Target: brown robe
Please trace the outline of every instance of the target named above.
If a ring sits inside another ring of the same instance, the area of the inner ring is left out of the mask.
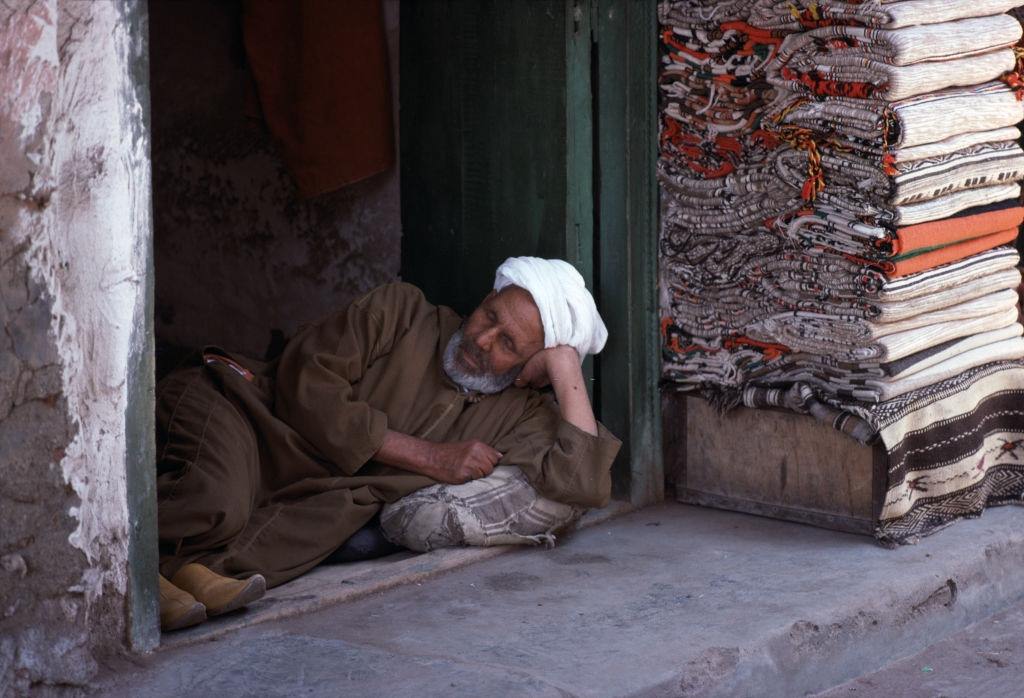
[[[208,348],[205,361],[173,372],[158,385],[158,514],[162,573],[169,577],[186,562],[198,561],[224,574],[241,577],[261,572],[274,587],[314,567],[373,517],[383,505],[433,483],[432,479],[372,461],[388,429],[436,442],[480,439],[504,454],[500,464],[519,466],[545,497],[584,507],[602,507],[610,497],[610,467],[621,443],[601,425],[595,438],[562,419],[551,396],[527,389],[511,388],[475,401],[446,377],[440,365],[445,346],[462,321],[451,309],[430,304],[414,286],[398,283],[378,288],[339,313],[304,330],[289,343],[278,361],[267,364]]]

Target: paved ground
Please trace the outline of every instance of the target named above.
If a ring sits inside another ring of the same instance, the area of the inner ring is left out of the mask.
[[[241,627],[318,611],[325,607],[375,594],[400,585],[424,581],[438,575],[510,552],[508,547],[475,548],[467,547],[440,550],[424,555],[408,552],[368,561],[345,564],[323,565],[287,584],[271,590],[259,601],[249,606],[245,612],[214,618],[198,626],[166,635],[161,643],[165,648],[206,641],[214,637],[236,632]],[[633,508],[622,502],[614,502],[605,509],[589,511],[574,525],[577,531],[602,523]]]
[[[1018,604],[1009,610],[984,620],[914,656],[895,663],[882,670],[860,678],[821,694],[817,698],[973,698],[980,695],[989,698],[1016,698],[1024,694],[1024,604]]]
[[[754,517],[670,504],[636,512],[574,534],[554,550],[523,549],[439,576],[298,616],[265,622],[195,644],[166,649],[134,665],[122,664],[103,677],[98,692],[115,696],[389,696],[674,695],[697,696],[799,696],[819,692],[907,656],[1024,597],[1024,510],[992,510],[979,520],[962,522],[917,545],[887,551],[865,538]]]

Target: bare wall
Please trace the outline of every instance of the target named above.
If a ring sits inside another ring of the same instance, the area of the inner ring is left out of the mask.
[[[300,323],[313,320],[345,305],[369,289],[396,278],[399,264],[400,224],[398,168],[330,194],[307,201],[298,200],[294,186],[260,117],[241,39],[241,1],[152,0],[150,10],[153,123],[153,165],[157,334],[161,340],[189,348],[210,343],[262,357],[274,328],[291,335]],[[393,90],[397,107],[398,0],[385,1]]]
[[[146,270],[150,224],[149,148],[144,86],[137,82],[136,64],[144,56],[144,5],[137,0],[40,0],[0,4],[0,316],[5,330],[0,335],[0,553],[0,695],[67,691],[86,684],[96,670],[96,656],[126,648],[129,527],[126,422],[133,385],[151,395],[152,375],[129,376],[130,359],[145,342]]]

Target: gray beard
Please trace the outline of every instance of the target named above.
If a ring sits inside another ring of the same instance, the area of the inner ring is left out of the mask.
[[[464,336],[462,327],[453,334],[446,347],[443,358],[443,368],[448,377],[464,390],[486,394],[494,394],[502,391],[512,385],[521,370],[520,366],[503,374],[485,373],[479,374],[471,372],[468,368],[461,365],[458,359]],[[479,353],[474,346],[467,344],[466,349],[480,365],[485,365],[485,359]]]

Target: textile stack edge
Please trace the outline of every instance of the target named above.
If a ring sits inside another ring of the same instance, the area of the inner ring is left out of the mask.
[[[1024,214],[1020,204],[1024,165],[1019,124],[1024,118],[1021,24],[1011,13],[1024,3],[1005,0],[945,1],[678,0],[658,5],[663,54],[660,74],[661,298],[664,384],[670,389],[698,391],[720,407],[785,408],[816,417],[866,444],[880,441],[888,456],[887,492],[875,533],[883,543],[905,543],[996,504],[1021,503],[1024,488],[1024,329],[1018,319],[1019,255],[1014,246]]]

